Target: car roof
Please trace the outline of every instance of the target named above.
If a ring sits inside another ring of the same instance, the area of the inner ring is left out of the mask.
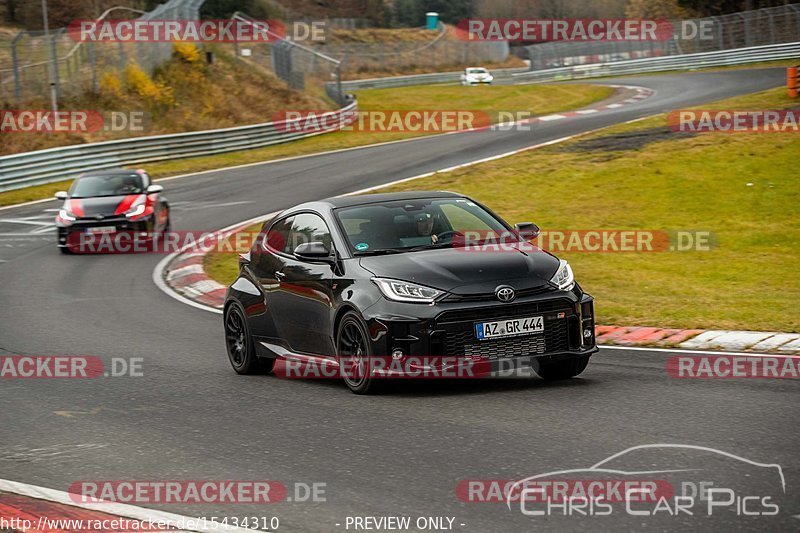
[[[326,204],[332,208],[339,208],[376,203],[420,199],[443,198],[463,198],[463,195],[447,191],[409,191],[405,192],[387,193],[357,195],[329,198],[319,201]]]
[[[122,176],[138,175],[142,175],[138,170],[124,169],[114,169],[112,170],[92,171],[86,172],[80,175],[79,178],[83,177],[96,176],[96,177],[103,176],[124,175]]]

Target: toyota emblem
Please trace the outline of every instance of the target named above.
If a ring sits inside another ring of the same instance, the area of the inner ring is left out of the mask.
[[[515,293],[514,289],[509,286],[500,286],[496,289],[495,294],[499,301],[504,302],[509,302],[513,301],[515,297]]]

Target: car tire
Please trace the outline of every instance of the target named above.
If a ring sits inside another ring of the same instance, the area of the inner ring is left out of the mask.
[[[535,369],[536,373],[542,378],[546,380],[559,380],[568,379],[579,375],[585,370],[588,364],[590,356],[586,355],[548,363],[540,363]]]
[[[238,303],[234,302],[226,307],[223,320],[227,353],[232,366],[237,373],[245,375],[252,374],[267,374],[271,372],[275,363],[275,359],[258,357],[255,351],[254,344],[249,328],[244,311]]]
[[[73,252],[66,246],[61,247],[60,245],[58,248],[61,254],[68,255],[72,255]]]
[[[164,227],[162,231],[162,235],[165,235],[171,232],[171,221],[169,209],[167,209],[167,219]]]
[[[355,311],[348,311],[339,322],[336,333],[336,345],[337,359],[342,377],[348,388],[354,393],[363,395],[377,393],[381,387],[380,379],[372,375],[373,357],[366,326],[360,316]]]

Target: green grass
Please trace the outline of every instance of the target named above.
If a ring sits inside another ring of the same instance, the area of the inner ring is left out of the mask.
[[[246,253],[248,249],[240,249],[233,253],[217,251],[213,251],[205,255],[204,260],[204,271],[212,278],[223,284],[227,285],[234,281],[238,274],[238,255],[241,253]],[[257,234],[261,230],[262,223],[257,223],[247,228],[243,231]],[[220,246],[219,250],[225,250],[225,246]],[[230,244],[232,249],[234,244]]]
[[[800,290],[795,264],[800,260],[800,182],[797,178],[800,145],[795,134],[762,133],[730,134],[702,134],[689,138],[668,133],[652,136],[666,126],[665,114],[632,123],[615,126],[565,143],[390,187],[384,190],[442,189],[459,191],[484,202],[509,221],[535,221],[545,230],[627,229],[711,231],[715,245],[710,251],[599,253],[571,252],[558,254],[570,261],[582,286],[596,297],[597,321],[602,324],[639,325],[685,328],[800,331],[800,316],[795,312]],[[794,104],[780,88],[701,106],[705,109],[783,109]],[[229,253],[207,256],[208,273],[225,284],[236,276],[236,258]],[[642,134],[653,141],[640,147]]]
[[[709,251],[646,253],[565,253],[583,287],[594,295],[600,324],[641,325],[690,328],[800,331],[800,316],[795,312],[800,293],[796,264],[800,258],[800,182],[798,178],[800,147],[796,133],[703,134],[688,138],[666,135],[638,150],[575,149],[590,140],[602,139],[620,142],[614,135],[649,131],[666,126],[664,115],[620,126],[566,143],[395,186],[386,190],[443,189],[460,191],[488,204],[509,221],[536,221],[544,230],[619,229],[690,230],[711,231],[717,245]],[[794,104],[780,88],[703,106],[703,108],[782,109]]]
[[[547,114],[582,107],[610,96],[614,92],[612,88],[590,85],[571,84],[562,86],[552,85],[470,87],[453,86],[417,87],[412,91],[405,88],[365,90],[357,93],[360,109],[370,110],[438,109],[494,111],[498,110],[529,111],[535,114]],[[338,132],[311,137],[297,141],[253,150],[149,164],[146,168],[156,178],[249,163],[261,162],[286,157],[414,137],[419,134],[389,132],[373,133]],[[0,193],[0,206],[13,204],[50,197],[55,191],[67,189],[71,181],[58,182]]]

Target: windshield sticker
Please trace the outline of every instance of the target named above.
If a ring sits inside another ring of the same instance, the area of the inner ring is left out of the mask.
[[[355,249],[359,251],[364,251],[368,249],[369,247],[368,243],[362,242],[355,245]]]

